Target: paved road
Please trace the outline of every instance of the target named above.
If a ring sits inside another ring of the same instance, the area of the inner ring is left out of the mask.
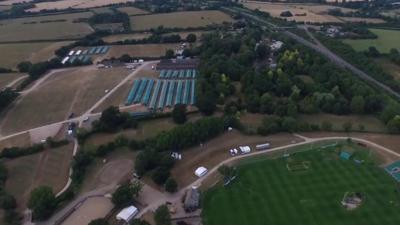
[[[372,84],[378,87],[400,100],[400,93],[393,90],[388,86],[376,80],[361,70],[346,61],[331,51],[320,43],[316,38],[312,37],[316,41],[316,45],[307,40],[289,31],[282,27],[279,27],[274,24],[267,21],[253,14],[247,10],[242,9],[238,8],[223,8],[233,12],[239,12],[246,17],[263,24],[270,28],[278,30],[284,30],[283,33],[300,43],[320,53],[340,67],[345,68],[351,71],[363,80]]]

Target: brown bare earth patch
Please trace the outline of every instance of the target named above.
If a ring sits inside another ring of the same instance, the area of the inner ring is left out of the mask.
[[[78,8],[82,9],[89,8],[98,7],[113,4],[124,3],[130,1],[128,0],[63,0],[59,1],[53,1],[36,3],[34,8],[32,8],[25,11],[34,12],[39,12],[39,11],[47,9],[47,10],[56,9],[60,10],[70,8]]]
[[[118,8],[118,12],[119,11],[126,13],[130,16],[135,15],[148,14],[149,12],[138,8],[129,6],[130,7],[124,7]]]
[[[255,145],[263,143],[270,143],[272,148],[275,147],[286,145],[296,142],[300,142],[303,140],[292,135],[283,133],[274,135],[264,136],[246,136],[237,131],[231,131],[233,132],[228,132],[206,143],[202,147],[198,146],[187,150],[182,153],[182,160],[177,162],[172,170],[172,174],[180,186],[185,186],[196,180],[194,173],[195,169],[200,166],[204,166],[209,169],[210,169],[217,165],[222,161],[231,157],[229,153],[229,149],[236,148],[241,145],[249,145],[255,152]]]
[[[107,155],[107,156],[102,159],[96,159],[89,167],[86,174],[86,178],[82,185],[81,193],[93,190],[113,184],[117,184],[123,180],[129,175],[133,172],[134,160],[136,153],[128,149],[119,149]]]
[[[30,134],[27,132],[25,133],[0,141],[0,150],[7,147],[26,147],[30,145],[31,143]]]
[[[83,202],[84,203],[78,207],[63,223],[62,221],[62,225],[87,225],[93,220],[104,217],[106,215],[114,208],[114,206],[110,199],[111,198],[101,197],[92,197]]]
[[[50,186],[53,190],[56,193],[62,189],[66,183],[68,178],[70,164],[72,156],[72,144],[71,144],[54,149],[48,150],[43,152],[6,161],[5,164],[9,172],[9,177],[6,183],[6,190],[15,196],[21,208],[24,207],[29,197],[30,192],[36,187],[43,185]]]
[[[0,73],[0,89],[4,88],[5,87],[10,83],[19,78],[26,75],[27,74],[17,73]]]
[[[112,70],[102,69],[100,70],[93,66],[76,68],[54,74],[44,82],[35,90],[17,100],[14,107],[10,109],[3,120],[1,127],[3,134],[11,133],[52,123],[66,119],[72,112],[78,115],[89,109],[94,104],[105,94],[105,90],[110,90],[131,72],[123,68],[113,68]]]

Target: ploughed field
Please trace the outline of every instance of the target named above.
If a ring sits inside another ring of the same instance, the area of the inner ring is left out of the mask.
[[[338,157],[338,148],[333,149],[320,149],[294,154],[287,158],[270,159],[266,158],[255,158],[242,162],[238,167],[238,178],[229,185],[225,187],[218,185],[206,192],[203,201],[203,225],[241,225],[245,224],[260,225],[272,224],[277,225],[291,225],[295,224],[302,225],[378,225],[382,224],[391,225],[400,224],[400,195],[398,191],[398,185],[395,180],[368,158],[368,151],[357,151],[354,157],[365,160],[364,164],[357,164],[352,160],[343,160]],[[363,201],[358,208],[351,210],[346,209],[342,206],[341,202],[346,192],[362,193]],[[351,149],[351,146],[345,146],[341,149]],[[289,172],[288,168],[295,168]]]

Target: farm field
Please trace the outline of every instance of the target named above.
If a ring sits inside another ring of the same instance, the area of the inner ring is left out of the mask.
[[[17,79],[26,75],[27,74],[19,73],[0,73],[0,89],[4,88],[5,87],[10,83]],[[1,62],[0,65],[2,65]]]
[[[107,5],[123,3],[129,2],[132,0],[60,0],[62,1],[46,2],[35,3],[35,8],[32,8],[25,11],[32,12],[39,12],[39,11],[47,9],[47,10],[56,9],[60,10],[70,8],[78,8],[82,9],[89,8],[98,7]]]
[[[0,5],[0,12],[3,11],[5,11],[11,9],[11,6],[8,5]],[[1,1],[0,3],[1,4]]]
[[[130,16],[143,14],[147,14],[150,12],[141,9],[139,8],[128,6],[130,7],[122,7],[118,8],[118,11],[126,13]]]
[[[370,29],[370,32],[371,31],[377,35],[379,35],[377,39],[352,40],[344,40],[344,42],[352,46],[355,50],[359,51],[363,51],[368,49],[371,45],[375,47],[382,53],[389,53],[389,52],[391,48],[395,48],[400,49],[400,42],[397,40],[400,40],[400,30],[394,30],[374,29]]]
[[[72,42],[66,41],[62,42],[43,42],[29,43],[7,44],[0,44],[0,52],[7,52],[7,54],[0,55],[0,65],[4,67],[11,68],[15,68],[20,62],[25,61],[30,61],[34,63],[47,60],[54,56],[54,51],[63,46],[67,45]]]
[[[400,80],[400,66],[390,61],[390,59],[384,58],[377,58],[379,59],[375,59],[375,63],[376,61],[385,71],[393,76],[396,80]]]
[[[88,18],[94,14],[90,12],[85,12],[81,13],[76,13],[45,16],[32,17],[4,20],[0,21],[0,42],[18,41],[39,40],[69,39],[75,39],[80,38],[92,32],[93,30],[88,24],[80,22],[76,22],[76,20],[81,19]]]
[[[14,107],[9,110],[1,122],[1,132],[4,134],[11,133],[63,120],[67,118],[71,112],[79,115],[88,109],[105,94],[105,89],[111,89],[131,72],[123,68],[115,68],[112,70],[100,70],[93,66],[89,66],[76,69],[71,69],[54,74],[50,77],[37,88],[25,96],[15,103]],[[43,112],[37,113],[32,114],[32,112]]]
[[[1,1],[0,4],[3,5],[10,5],[18,3],[26,2],[30,2],[34,0],[4,0],[6,1]]]
[[[342,22],[334,16],[328,15],[327,12],[329,9],[340,8],[344,12],[348,12],[353,11],[350,9],[339,7],[325,5],[311,4],[297,4],[279,3],[257,2],[247,2],[243,5],[250,9],[258,9],[262,11],[270,13],[274,17],[285,18],[290,21],[294,20],[298,22],[317,22],[321,23],[326,22]],[[287,10],[291,11],[294,17],[280,17],[281,12]],[[297,16],[294,14],[304,14],[305,12],[306,16]]]
[[[251,224],[258,225],[272,224],[281,225],[304,224],[332,225],[337,224],[348,225],[361,224],[365,225],[382,224],[399,224],[400,218],[398,211],[400,207],[399,194],[396,190],[397,185],[395,180],[373,162],[374,160],[368,157],[368,152],[360,150],[354,146],[345,145],[339,149],[335,147],[315,150],[293,154],[287,158],[270,159],[264,156],[242,161],[238,166],[238,178],[226,187],[219,185],[206,192],[203,202],[203,225],[222,225],[226,224],[233,225]],[[349,211],[342,206],[341,202],[346,192],[361,193],[363,200],[360,207]],[[338,151],[343,149],[355,151],[355,157],[366,160],[364,164],[357,164],[351,160],[345,161],[338,158]],[[288,166],[295,168],[296,165],[302,165],[301,169],[289,171]]]
[[[174,50],[180,46],[180,44],[141,44],[137,45],[116,45],[112,46],[110,50],[103,56],[100,58],[109,58],[113,57],[117,58],[123,55],[124,54],[128,54],[132,57],[159,57],[165,55],[166,50],[170,49]]]
[[[68,178],[69,168],[72,157],[72,144],[71,144],[54,149],[48,150],[43,152],[6,161],[5,164],[9,172],[9,177],[6,183],[6,190],[16,197],[20,206],[24,206],[29,196],[31,190],[40,185],[46,185],[52,187],[53,191],[56,193],[62,189],[66,183]]]
[[[8,147],[16,147],[14,146],[22,147],[26,147],[31,145],[31,138],[29,133],[27,131],[26,133],[20,134],[16,136],[11,137],[4,140],[0,141],[0,151],[5,148]]]
[[[132,34],[119,34],[107,36],[101,39],[104,41],[107,42],[114,42],[127,40],[132,39],[137,40],[149,37],[152,34],[148,33],[136,33]]]
[[[220,11],[211,10],[209,11],[191,11],[168,13],[154,14],[150,15],[134,16],[130,17],[132,30],[148,30],[152,28],[156,28],[160,26],[164,26],[166,28],[175,28],[204,27],[208,25],[216,24],[220,24],[224,22],[232,22],[233,20],[230,16]]]

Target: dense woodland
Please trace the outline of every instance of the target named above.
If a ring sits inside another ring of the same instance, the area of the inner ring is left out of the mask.
[[[276,117],[278,128],[267,131],[261,129],[263,133],[282,131],[308,130],[312,129],[309,125],[296,122],[295,118],[299,114],[316,114],[321,112],[339,115],[362,114],[381,115],[389,105],[397,104],[387,96],[360,80],[349,71],[339,68],[313,51],[306,48],[283,36],[272,34],[265,34],[256,28],[246,28],[241,34],[229,33],[214,33],[203,38],[203,44],[201,48],[201,57],[202,61],[200,71],[201,76],[198,85],[198,107],[204,114],[211,114],[219,107],[224,107],[225,113],[234,114],[242,110],[260,113]],[[281,39],[284,43],[284,47],[277,52],[271,53],[276,59],[277,68],[272,69],[266,68],[255,70],[256,64],[267,60],[270,50],[262,46],[271,39]],[[396,87],[392,77],[388,76],[385,81]],[[385,123],[389,123],[394,117],[389,118],[382,118]],[[367,65],[369,69],[368,72],[374,71],[373,65]],[[291,124],[291,127],[281,126],[285,124]],[[395,128],[389,131],[397,132]],[[353,60],[362,60],[361,57]]]

